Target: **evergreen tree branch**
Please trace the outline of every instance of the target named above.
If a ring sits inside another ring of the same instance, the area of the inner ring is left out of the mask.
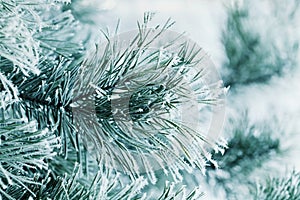
[[[238,199],[247,196],[249,191],[244,191],[243,195],[239,191],[247,189],[255,184],[254,180],[249,179],[249,176],[256,170],[263,166],[268,160],[274,156],[279,156],[283,151],[280,144],[280,140],[274,136],[273,130],[269,127],[262,127],[258,124],[251,124],[246,113],[240,120],[229,120],[229,124],[237,124],[231,129],[227,130],[230,134],[230,138],[228,141],[228,149],[226,149],[224,155],[216,154],[212,157],[218,162],[219,167],[217,170],[214,166],[208,167],[208,171],[207,182],[211,184],[216,183],[218,189],[224,189],[228,198],[232,198],[234,197]]]
[[[190,170],[195,167],[204,169],[206,161],[211,159],[202,142],[214,145],[200,133],[185,124],[185,122],[177,119],[178,115],[174,114],[177,108],[191,99],[188,87],[191,86],[197,97],[194,101],[199,104],[216,105],[222,92],[221,85],[203,86],[201,80],[205,79],[205,67],[191,77],[187,75],[203,60],[197,56],[202,53],[201,49],[183,42],[178,45],[173,44],[178,38],[174,38],[173,42],[163,45],[161,50],[152,50],[151,45],[157,41],[173,23],[169,20],[161,29],[149,30],[147,26],[153,14],[145,14],[144,23],[138,23],[139,32],[125,49],[121,50],[118,41],[109,39],[103,52],[99,49],[84,60],[85,53],[79,38],[85,37],[75,33],[78,28],[78,23],[73,17],[71,11],[62,9],[62,4],[54,4],[50,1],[35,2],[37,1],[1,0],[0,17],[0,39],[0,84],[1,100],[1,124],[0,131],[1,137],[0,152],[0,193],[4,198],[15,199],[97,199],[140,199],[147,199],[140,191],[146,182],[142,175],[146,175],[151,182],[155,182],[155,167],[151,166],[154,161],[176,180],[181,178],[179,170],[183,169]],[[198,188],[187,195],[182,187],[166,186],[161,198],[185,198],[190,199],[199,197]],[[119,115],[118,121],[114,120],[114,103],[121,107],[125,100],[129,99],[129,108],[122,108],[118,111],[128,114],[135,125],[135,129],[129,130],[126,116]],[[116,171],[128,173],[130,181],[126,187]],[[188,78],[191,84],[184,83],[183,78]],[[82,169],[87,178],[82,178]],[[93,160],[89,154],[98,157]],[[96,173],[94,180],[89,179]],[[96,112],[90,112],[95,108]]]
[[[0,127],[0,136],[1,138],[0,143],[0,177],[1,195],[2,195],[12,200],[12,196],[7,191],[7,187],[13,186],[22,189],[22,188],[29,192],[34,196],[35,195],[26,184],[32,184],[41,185],[35,179],[40,176],[39,171],[49,169],[45,159],[52,159],[56,154],[56,149],[60,147],[59,139],[52,134],[49,129],[37,130],[37,123],[33,121],[31,122],[27,122],[21,119],[7,119],[1,122]]]
[[[186,43],[175,44],[171,42],[161,47],[162,51],[151,48],[151,43],[159,39],[166,29],[174,23],[168,21],[162,29],[147,29],[147,23],[139,25],[139,32],[124,50],[118,50],[118,40],[109,40],[103,52],[98,49],[85,60],[81,66],[75,86],[72,106],[74,110],[74,121],[86,140],[85,144],[98,153],[99,160],[104,156],[106,164],[116,169],[125,170],[133,178],[139,177],[139,171],[144,170],[152,182],[156,180],[151,163],[155,163],[161,167],[167,166],[175,179],[179,178],[178,169],[190,169],[194,167],[204,169],[205,159],[210,159],[210,155],[202,146],[202,142],[210,143],[203,135],[186,126],[184,122],[176,119],[172,112],[181,105],[188,102],[192,99],[189,89],[189,85],[182,80],[190,78],[194,87],[195,94],[198,95],[195,101],[201,104],[217,104],[222,89],[217,86],[210,91],[198,81],[204,79],[205,73],[205,67],[192,77],[187,77],[188,72],[197,66],[204,58],[196,56],[203,51]],[[134,125],[132,130],[128,129],[131,119]],[[178,49],[174,52],[168,52],[168,49]],[[173,162],[177,164],[169,165]]]
[[[236,0],[233,5],[228,8],[227,13],[227,19],[226,26],[222,35],[222,40],[228,60],[225,64],[224,77],[225,86],[246,85],[254,83],[266,83],[274,76],[281,76],[295,68],[297,60],[298,45],[298,38],[294,36],[294,40],[286,36],[290,34],[287,30],[296,27],[295,22],[299,9],[297,9],[297,0],[291,2],[285,9],[281,9],[280,3],[276,1],[269,2],[265,9],[272,14],[265,16],[263,12],[254,8],[262,2],[256,1],[250,1],[246,0],[239,3]],[[265,31],[258,32],[262,27],[255,26],[263,22]],[[271,27],[268,26],[273,19],[277,19]]]
[[[278,178],[271,178],[266,181],[263,185],[257,184],[255,195],[253,199],[258,200],[258,199],[273,200],[298,200],[300,196],[300,190],[299,192],[300,184],[300,174],[294,171],[293,172],[288,175],[290,176]]]

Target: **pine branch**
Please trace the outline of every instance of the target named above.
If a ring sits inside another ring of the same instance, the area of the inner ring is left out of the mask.
[[[45,194],[52,199],[137,199],[141,188],[146,184],[145,180],[141,178],[136,181],[131,183],[126,187],[121,187],[120,183],[118,179],[118,175],[110,170],[100,169],[97,175],[93,179],[93,180],[86,185],[79,183],[78,181],[79,171],[81,170],[75,168],[73,175],[62,178],[56,179],[53,183],[49,182],[47,183],[50,187],[42,189],[44,190],[39,193],[43,195],[43,199]]]
[[[0,17],[1,21],[0,38],[0,56],[9,60],[26,76],[29,76],[30,72],[34,74],[39,74],[39,69],[37,68],[38,58],[39,60],[38,48],[39,46],[37,41],[35,41],[33,37],[34,31],[39,29],[39,24],[31,24],[31,20],[27,20],[28,16],[35,18],[37,16],[31,7],[26,5],[19,1],[12,1],[0,0]],[[29,26],[33,25],[33,27]]]
[[[298,40],[297,36],[293,37],[290,30],[297,26],[295,22],[299,13],[299,4],[297,0],[293,1],[283,10],[281,3],[276,1],[269,2],[265,9],[272,14],[265,16],[264,13],[254,7],[260,5],[260,1],[247,1],[235,2],[234,6],[229,7],[227,11],[228,15],[226,25],[222,35],[222,40],[228,60],[225,64],[224,76],[225,86],[246,85],[253,83],[265,83],[275,76],[281,76],[295,68],[297,60],[298,44]],[[264,32],[259,32],[262,28],[255,25],[263,23]],[[273,23],[273,27],[267,26]],[[273,22],[274,18],[278,20]]]
[[[5,198],[14,199],[107,199],[126,199],[136,198],[147,199],[140,191],[146,182],[141,176],[145,174],[152,183],[156,181],[155,168],[160,167],[171,173],[175,180],[180,180],[180,169],[190,170],[195,167],[204,169],[205,163],[210,157],[203,145],[204,142],[218,149],[222,148],[180,120],[176,111],[179,107],[192,101],[196,104],[216,105],[223,92],[220,84],[204,85],[207,80],[205,66],[200,65],[205,57],[202,51],[184,41],[176,44],[177,36],[173,42],[163,45],[160,50],[151,48],[152,43],[161,42],[160,38],[173,23],[169,21],[160,29],[148,29],[147,25],[153,14],[145,14],[144,23],[138,23],[139,32],[125,49],[115,40],[108,39],[106,47],[102,53],[100,48],[83,60],[85,52],[80,41],[81,36],[78,30],[78,23],[73,17],[71,12],[63,9],[61,4],[54,4],[50,1],[37,2],[33,1],[0,1],[1,28],[0,35],[4,39],[0,41],[0,87],[1,97],[1,116],[3,124],[0,128],[1,138],[0,168],[1,184],[0,192]],[[166,186],[161,198],[185,198],[190,199],[199,197],[198,188],[187,195],[182,187]],[[117,171],[128,173],[130,183],[124,187],[124,180],[119,179]],[[118,120],[114,118],[116,105],[120,108]],[[135,124],[133,130],[129,129],[128,120]],[[190,93],[190,87],[198,98],[193,98]],[[124,104],[124,100],[129,102],[129,108]],[[89,178],[96,174],[92,182]],[[98,157],[93,159],[90,155]]]
[[[283,149],[281,148],[279,139],[274,137],[274,131],[268,127],[262,127],[258,124],[250,124],[247,114],[239,120],[230,120],[228,124],[234,124],[233,128],[226,131],[230,132],[230,138],[228,141],[228,148],[223,155],[216,154],[212,157],[218,162],[219,167],[217,170],[212,164],[212,167],[208,167],[208,171],[207,182],[211,184],[215,183],[218,187],[224,189],[228,198],[241,195],[247,196],[247,191],[244,191],[242,195],[240,191],[247,189],[254,184],[254,180],[249,179],[249,177],[253,172],[261,167],[273,156],[279,156]]]
[[[23,189],[17,188],[12,186],[8,188],[9,193],[13,194],[19,198],[47,199],[63,200],[66,199],[117,199],[139,199],[148,200],[153,199],[151,194],[144,193],[142,189],[147,183],[146,179],[141,177],[127,184],[123,183],[121,174],[117,173],[110,169],[100,168],[98,172],[90,181],[86,182],[81,180],[82,178],[80,174],[80,166],[76,165],[72,173],[61,177],[53,177],[50,170],[42,180],[40,185],[30,185],[30,189],[37,195],[34,196]],[[157,199],[183,199],[187,200],[192,199],[199,199],[203,194],[198,188],[194,188],[191,192],[187,193],[185,187],[178,184],[171,183],[166,183],[166,185],[162,192]]]
[[[279,178],[271,178],[266,181],[263,185],[257,184],[256,192],[254,198],[254,199],[259,200],[259,199],[272,200],[298,200],[300,196],[300,190],[299,192],[300,184],[300,174],[294,171],[289,175],[290,176]]]
[[[9,88],[13,89],[15,81],[19,82],[35,75],[40,74],[42,69],[45,69],[45,63],[49,68],[49,63],[55,61],[59,55],[68,58],[78,58],[82,53],[83,48],[80,40],[80,36],[74,36],[74,32],[80,29],[79,28],[78,24],[74,19],[70,11],[61,12],[61,5],[46,1],[41,2],[31,1],[24,2],[22,1],[5,1],[0,2],[2,6],[0,11],[1,19],[2,19],[1,24],[0,37],[2,37],[0,44],[1,73],[8,77],[8,81],[1,77],[0,90],[10,81],[12,82],[12,86]]]
[[[35,195],[31,189],[26,185],[29,184],[39,185],[41,184],[35,179],[43,175],[38,172],[41,170],[47,170],[48,166],[45,160],[48,159],[52,159],[56,154],[56,149],[60,147],[59,139],[52,134],[48,129],[41,130],[37,130],[37,123],[33,121],[31,122],[27,122],[21,119],[7,119],[1,122],[0,127],[0,168],[0,194],[10,199],[14,199],[7,191],[10,186],[18,188],[22,190],[22,188],[33,195]]]
[[[72,80],[74,83],[74,78],[70,78],[75,73],[76,67],[75,63],[62,58],[59,59],[49,65],[44,65],[41,76],[37,77],[31,77],[20,83],[18,83],[20,93],[19,97],[20,101],[13,103],[11,111],[19,113],[16,115],[25,115],[30,120],[35,120],[39,122],[39,128],[52,127],[57,136],[61,136],[63,148],[62,151],[65,155],[67,149],[67,145],[71,142],[75,149],[79,146],[76,137],[74,126],[72,124],[72,116],[71,109],[68,105],[71,101],[72,96],[71,85]],[[14,80],[15,77],[11,78]],[[15,82],[17,83],[17,78]]]
[[[70,113],[71,109],[66,105],[70,104],[72,93],[71,89],[78,69],[78,64],[81,60],[83,47],[79,40],[81,36],[73,34],[79,29],[78,23],[74,19],[70,11],[62,11],[60,4],[53,4],[47,1],[43,2],[37,2],[33,1],[21,2],[18,1],[9,3],[10,10],[24,9],[24,15],[21,19],[25,24],[32,37],[33,42],[38,44],[36,48],[38,60],[36,64],[30,61],[30,66],[35,66],[39,71],[39,75],[30,74],[30,75],[19,72],[14,65],[16,65],[15,61],[0,55],[1,63],[1,70],[3,74],[0,71],[0,89],[3,89],[10,99],[15,101],[13,110],[20,115],[25,114],[28,119],[38,121],[40,128],[59,126],[64,128],[64,133],[54,131],[62,138],[62,142],[65,151],[70,136],[72,143],[76,146],[72,127],[61,126],[60,122],[64,121],[61,117],[67,118],[60,112],[65,110]],[[20,37],[15,32],[6,33],[8,39]],[[21,56],[13,55],[12,58],[22,58]],[[27,51],[23,53],[28,58]],[[6,5],[8,2],[1,2]],[[69,113],[68,120],[71,120]],[[6,13],[1,11],[1,14]],[[6,41],[5,44],[10,44]]]
[[[145,171],[151,181],[155,182],[154,170],[150,164],[163,167],[167,166],[176,180],[179,176],[178,169],[184,169],[191,170],[192,167],[204,168],[205,159],[210,159],[201,142],[209,142],[205,137],[186,125],[184,121],[176,120],[177,116],[173,113],[178,107],[192,100],[189,89],[190,83],[197,97],[194,101],[198,104],[217,104],[219,95],[222,93],[222,89],[216,86],[209,89],[200,81],[205,79],[205,66],[198,71],[197,65],[205,58],[197,55],[202,53],[201,49],[191,46],[187,43],[169,43],[161,47],[162,51],[151,48],[151,43],[156,42],[173,23],[169,21],[162,29],[151,30],[147,28],[147,23],[139,25],[139,32],[124,50],[118,49],[118,40],[108,40],[108,44],[102,51],[98,49],[85,60],[81,66],[77,82],[74,89],[74,99],[71,105],[74,109],[74,120],[85,141],[86,146],[97,152],[99,158],[105,158],[105,164],[126,172],[134,179],[139,176],[140,171]],[[130,120],[134,123],[133,130],[128,129]],[[192,77],[188,76],[191,70],[197,71]],[[187,84],[184,79],[192,81]],[[174,48],[178,51],[171,52]]]
[[[7,189],[9,193],[13,194],[15,199],[53,199],[57,200],[74,199],[84,200],[85,199],[139,199],[138,197],[141,189],[146,182],[141,178],[136,181],[131,183],[126,187],[122,187],[118,179],[118,175],[111,171],[102,169],[96,174],[92,180],[86,184],[80,183],[80,166],[77,165],[72,173],[68,175],[68,174],[62,177],[53,177],[50,172],[51,171],[46,172],[45,177],[41,181],[41,185],[29,185],[30,189],[35,193],[33,194],[28,192],[21,188],[17,188],[12,186]]]

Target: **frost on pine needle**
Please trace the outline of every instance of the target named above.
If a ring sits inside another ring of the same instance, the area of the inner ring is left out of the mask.
[[[161,28],[147,29],[147,19],[145,24],[138,24],[138,33],[129,33],[125,38],[109,39],[102,49],[98,46],[95,52],[90,54],[80,67],[74,91],[74,97],[71,105],[73,110],[76,126],[86,145],[99,159],[103,159],[106,166],[125,172],[134,179],[144,172],[151,182],[156,183],[155,170],[162,168],[167,173],[171,173],[175,181],[180,181],[181,177],[179,170],[184,169],[190,171],[195,167],[204,170],[206,161],[211,159],[207,146],[220,150],[224,147],[218,145],[202,132],[196,121],[191,121],[194,113],[189,116],[189,112],[198,112],[198,105],[216,105],[221,102],[221,97],[224,91],[219,83],[210,82],[209,78],[211,70],[206,56],[200,48],[190,43],[177,34],[166,31],[173,23],[169,21]],[[198,120],[198,113],[194,117]]]
[[[49,173],[44,179],[42,184],[46,187],[41,187],[37,188],[36,193],[41,195],[37,197],[43,198],[56,199],[60,200],[69,199],[76,199],[80,200],[91,199],[140,199],[141,194],[141,190],[147,182],[144,178],[140,177],[140,178],[132,182],[127,185],[122,185],[119,178],[119,175],[112,170],[103,168],[99,169],[98,173],[95,175],[91,181],[84,183],[80,182],[80,167],[81,166],[77,165],[71,174],[60,177],[55,178]]]
[[[36,121],[28,122],[21,120],[8,119],[0,122],[0,191],[1,195],[10,199],[15,199],[9,194],[10,187],[15,187],[21,190],[25,189],[28,192],[35,197],[35,195],[28,185],[32,184],[37,185],[41,184],[37,180],[38,176],[42,176],[39,172],[39,170],[44,170],[48,169],[48,164],[46,163],[46,159],[52,159],[55,155],[55,149],[60,148],[59,139],[47,129],[41,130],[37,130],[37,125]]]
[[[9,80],[0,72],[0,75],[1,85],[4,90],[4,91],[0,92],[5,95],[2,96],[5,97],[6,101],[14,99],[15,100],[19,99],[18,98],[19,91],[18,90],[14,84]],[[1,104],[0,106],[4,108],[5,106],[5,104]]]
[[[32,37],[36,30],[35,28],[30,26],[31,25],[30,21],[32,17],[36,17],[34,11],[25,5],[20,2],[16,2],[1,0],[0,3],[0,43],[0,56],[7,59],[14,64],[13,68],[15,67],[22,72],[25,76],[29,76],[30,72],[34,74],[39,74],[39,70],[37,66],[39,59],[39,43]],[[11,71],[16,71],[16,69],[12,69]]]
[[[33,191],[37,195],[34,195],[22,190],[21,191],[14,187],[10,187],[8,191],[20,198],[27,199],[33,196],[33,199],[58,199],[56,200],[75,199],[81,200],[90,199],[132,199],[149,200],[153,199],[151,195],[143,191],[143,189],[147,183],[147,179],[140,177],[135,180],[125,183],[122,180],[121,174],[117,173],[113,170],[106,168],[100,168],[98,172],[92,178],[89,182],[82,182],[80,175],[80,165],[76,165],[72,173],[57,177],[53,176],[51,171],[46,172],[44,177],[41,180],[41,184],[31,187]],[[204,194],[200,192],[199,188],[196,188],[190,192],[186,192],[184,187],[179,187],[175,184],[167,184],[163,190],[159,195],[159,199],[185,199],[187,200],[198,199]]]
[[[81,40],[83,36],[79,34],[76,35],[75,32],[80,31],[80,25],[74,18],[70,10],[61,11],[61,7],[52,6],[50,10],[43,15],[43,26],[40,32],[36,33],[34,37],[39,41],[42,55],[50,56],[49,53],[53,53],[56,55],[60,55],[64,57],[69,58],[77,56],[81,53],[83,49]]]
[[[184,186],[179,186],[173,183],[166,182],[166,185],[162,194],[157,198],[155,199],[162,200],[170,200],[174,199],[178,200],[182,199],[187,200],[193,200],[200,199],[204,194],[205,193],[201,192],[200,188],[198,187],[195,188],[189,192],[186,191],[186,187]]]
[[[40,78],[45,77],[45,73],[56,65],[51,66],[58,58],[67,57],[71,60],[71,57],[80,57],[83,48],[80,40],[81,36],[77,36],[75,40],[74,31],[78,30],[79,24],[75,20],[70,11],[62,11],[62,4],[55,3],[50,1],[10,1],[2,0],[0,3],[0,65],[0,89],[5,91],[14,99],[18,99],[19,92],[20,88],[16,86],[26,82],[27,79]]]
[[[65,127],[60,124],[66,122],[66,116],[62,114],[65,109],[61,108],[67,105],[72,97],[72,93],[71,89],[77,68],[76,67],[81,60],[82,52],[81,36],[73,34],[78,30],[79,26],[69,10],[63,11],[62,8],[63,5],[53,1],[36,1],[0,1],[2,8],[0,15],[5,15],[0,19],[1,23],[0,35],[3,31],[3,38],[0,42],[4,42],[0,47],[0,88],[1,94],[5,94],[5,101],[1,102],[2,108],[6,105],[14,104],[10,114],[15,114],[19,116],[25,114],[29,121],[35,120],[39,122],[39,127],[43,128],[48,127],[59,127],[60,133],[56,130],[54,132],[61,136],[65,151],[67,142],[65,141],[66,135],[71,135],[71,131],[67,131]],[[10,58],[1,53],[2,46],[5,51],[10,51]],[[9,20],[21,21],[9,24],[5,19],[10,16]],[[32,57],[31,52],[34,52],[35,60],[30,60]],[[23,38],[26,42],[20,41]],[[17,64],[21,61],[25,63]],[[21,34],[27,34],[26,37]],[[16,100],[19,102],[13,104]],[[45,116],[44,112],[48,113]]]

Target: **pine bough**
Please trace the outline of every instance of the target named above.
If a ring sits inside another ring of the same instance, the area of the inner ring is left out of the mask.
[[[212,87],[205,85],[205,66],[191,76],[191,71],[200,64],[203,58],[198,56],[203,51],[185,42],[162,44],[160,49],[152,49],[151,45],[162,36],[173,23],[169,21],[161,28],[150,29],[146,26],[153,15],[146,14],[143,23],[138,23],[138,33],[131,40],[127,48],[120,49],[120,43],[106,34],[107,40],[92,53],[81,42],[85,35],[80,35],[80,23],[76,21],[69,10],[63,8],[63,3],[48,0],[36,1],[0,0],[0,122],[0,194],[2,199],[144,199],[151,198],[141,190],[148,181],[155,183],[156,179],[155,171],[157,166],[164,169],[165,174],[171,173],[176,183],[167,184],[159,199],[198,199],[202,194],[197,187],[189,192],[180,184],[181,177],[179,170],[205,169],[205,165],[208,160],[212,161],[207,145],[219,152],[224,146],[211,141],[197,130],[185,125],[176,112],[181,105],[193,99],[197,104],[213,105],[218,103],[219,96],[223,94],[223,90],[218,83]],[[129,102],[129,107],[121,107],[125,100]],[[197,98],[191,98],[189,86]],[[128,118],[135,125],[129,129]],[[184,79],[190,80],[187,84]],[[151,166],[156,162],[156,167]]]

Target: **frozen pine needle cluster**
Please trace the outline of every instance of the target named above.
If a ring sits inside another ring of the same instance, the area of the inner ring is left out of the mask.
[[[95,47],[87,46],[89,36],[80,33],[81,22],[74,18],[70,9],[69,2],[64,2],[46,0],[38,1],[0,0],[0,175],[0,199],[149,199],[153,198],[164,199],[199,199],[202,195],[198,187],[187,190],[181,183],[181,170],[192,172],[194,168],[204,171],[207,160],[213,163],[210,151],[222,151],[225,145],[216,142],[187,120],[182,111],[188,105],[204,105],[215,106],[222,103],[223,90],[220,83],[208,82],[209,70],[204,63],[206,55],[197,47],[178,37],[166,42],[167,31],[173,23],[169,20],[163,27],[147,28],[152,13],[145,14],[144,21],[138,24],[138,32],[126,38],[128,43],[104,33],[106,40]],[[143,190],[144,186],[157,180],[156,170],[162,170],[166,175],[171,174],[172,180],[163,186],[159,195],[154,197]]]

